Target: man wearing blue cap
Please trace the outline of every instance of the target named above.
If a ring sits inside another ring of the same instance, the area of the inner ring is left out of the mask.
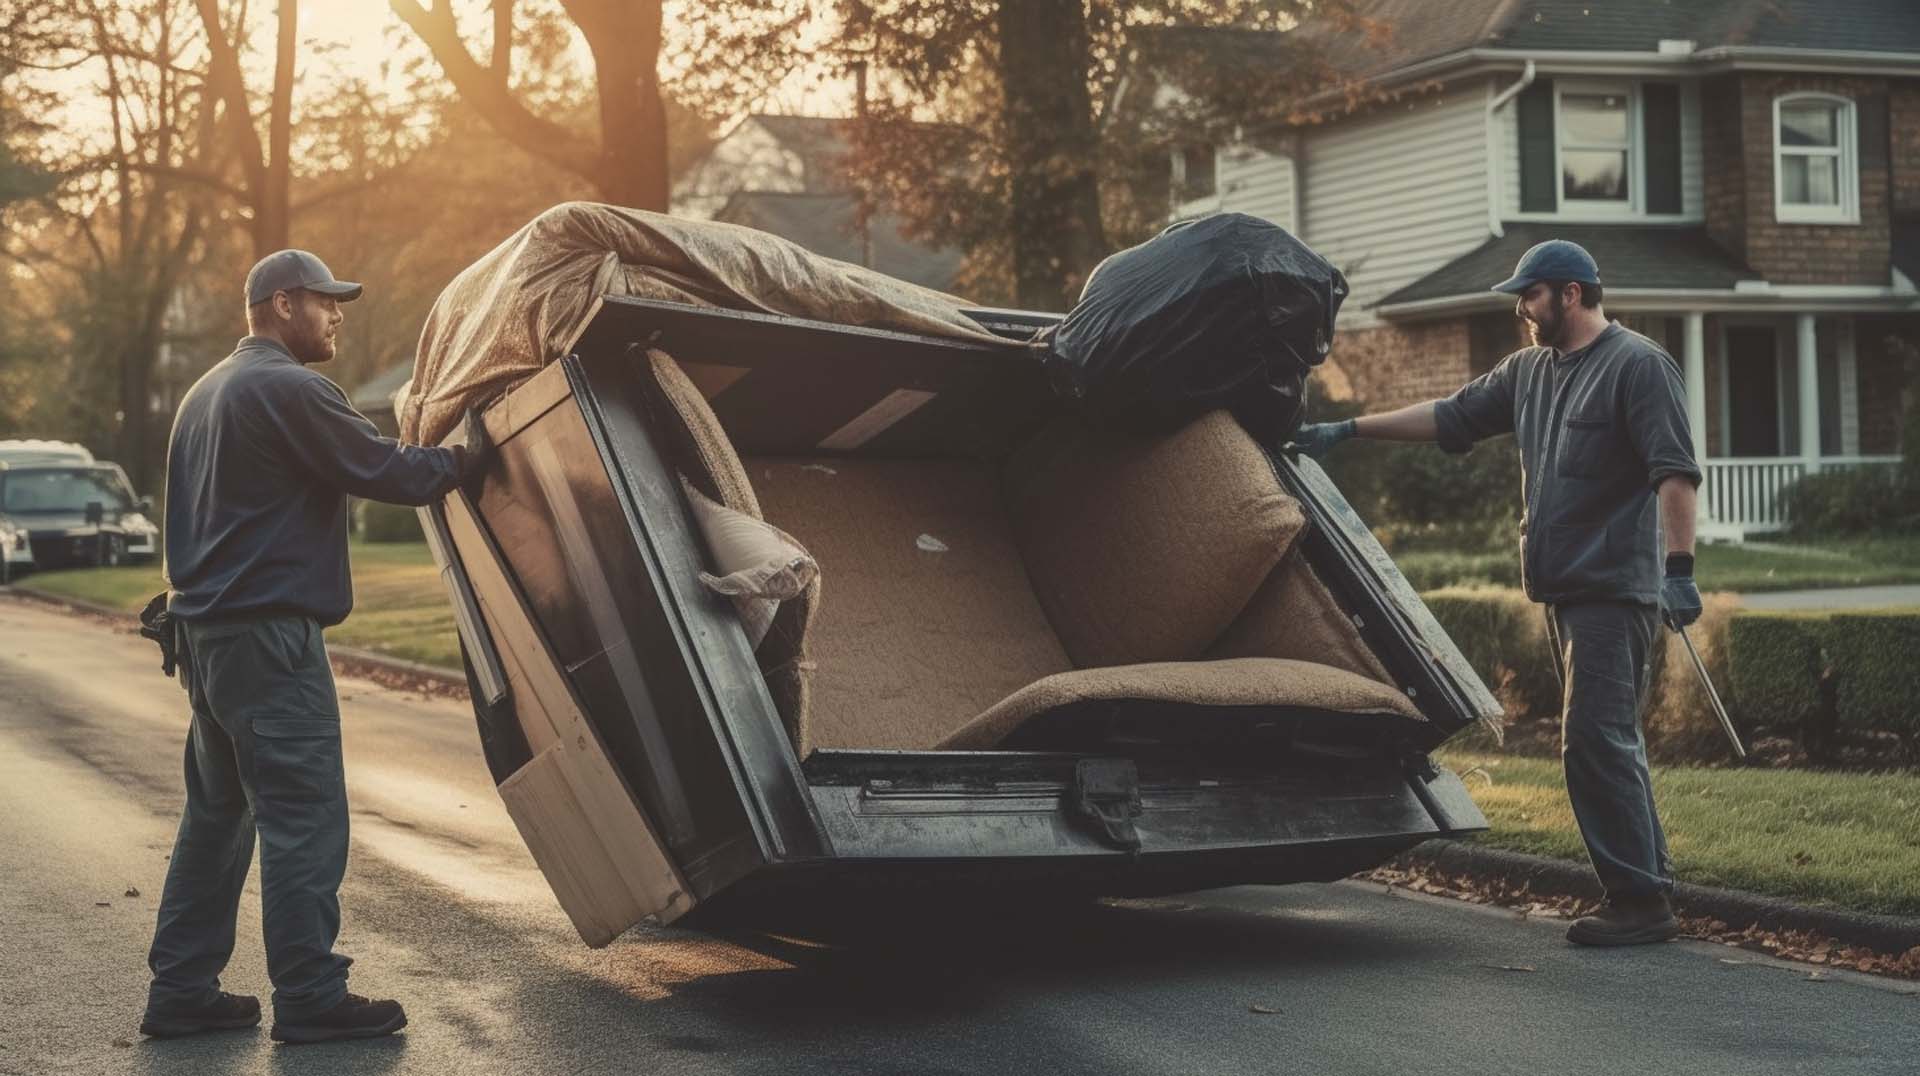
[[[1350,436],[1438,443],[1446,452],[1467,452],[1476,441],[1503,434],[1516,434],[1523,471],[1522,576],[1527,596],[1544,605],[1563,690],[1563,758],[1569,796],[1594,868],[1608,896],[1603,911],[1573,922],[1567,937],[1590,945],[1629,945],[1665,940],[1679,931],[1671,909],[1672,867],[1653,800],[1639,716],[1648,691],[1649,658],[1661,616],[1677,631],[1700,616],[1701,599],[1692,577],[1696,490],[1702,476],[1693,453],[1680,370],[1659,345],[1605,318],[1599,269],[1587,251],[1572,242],[1550,239],[1529,249],[1496,291],[1512,295],[1534,342],[1447,398],[1343,422],[1303,426],[1294,440],[1296,448],[1316,458]]]
[[[352,605],[347,542],[347,496],[411,505],[429,504],[480,472],[490,451],[483,429],[470,413],[465,448],[406,446],[381,436],[332,381],[309,367],[333,359],[342,305],[360,297],[362,285],[337,280],[314,254],[286,249],[258,261],[245,284],[249,335],[189,389],[178,408],[168,448],[165,548],[171,638],[161,637],[170,663],[173,642],[192,714],[185,760],[186,802],[163,892],[149,962],[153,975],[141,1031],[162,1038],[259,1023],[258,999],[221,992],[218,978],[233,950],[238,902],[259,838],[263,929],[275,1011],[274,1040],[297,1043],[392,1034],[407,1023],[401,1005],[346,993],[348,958],[333,951],[349,840],[338,704],[321,631],[344,620]]]

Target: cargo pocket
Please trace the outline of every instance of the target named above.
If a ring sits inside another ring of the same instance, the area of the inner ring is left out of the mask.
[[[250,721],[254,739],[255,793],[259,799],[276,804],[316,804],[344,798],[344,780],[339,719],[302,715],[261,714]]]

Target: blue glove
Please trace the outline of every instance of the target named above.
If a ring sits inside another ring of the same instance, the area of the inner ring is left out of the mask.
[[[1339,443],[1355,435],[1357,423],[1352,419],[1331,423],[1305,424],[1297,431],[1288,447],[1315,459],[1321,458]]]
[[[1663,617],[1668,625],[1677,631],[1695,622],[1701,614],[1703,606],[1702,599],[1692,574],[1694,557],[1690,554],[1670,553],[1667,558],[1666,574],[1663,581],[1660,601]]]

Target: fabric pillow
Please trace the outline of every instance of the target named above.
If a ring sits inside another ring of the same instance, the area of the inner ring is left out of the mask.
[[[732,599],[745,627],[750,643],[757,649],[767,633],[781,602],[799,597],[818,574],[818,566],[810,554],[793,538],[774,526],[718,503],[701,493],[682,475],[681,482],[717,573],[702,571],[699,579],[711,590]]]
[[[1285,492],[1263,450],[1226,411],[1215,411],[1168,436],[1151,437],[1094,429],[1071,417],[1058,421],[1014,454],[1004,481],[1014,526],[1036,595],[1076,668],[1197,660],[1239,615],[1306,525],[1302,507]]]

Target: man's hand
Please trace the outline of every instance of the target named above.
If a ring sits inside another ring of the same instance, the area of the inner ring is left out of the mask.
[[[469,408],[463,418],[464,445],[461,454],[460,485],[471,492],[477,488],[482,475],[496,454],[496,448],[477,409]]]
[[[1297,431],[1288,447],[1315,459],[1321,458],[1339,443],[1355,435],[1357,423],[1352,419],[1331,423],[1305,424]]]
[[[1703,602],[1693,576],[1693,555],[1685,553],[1669,553],[1666,562],[1666,574],[1663,581],[1660,601],[1663,618],[1672,629],[1677,631],[1695,622],[1702,613]]]

